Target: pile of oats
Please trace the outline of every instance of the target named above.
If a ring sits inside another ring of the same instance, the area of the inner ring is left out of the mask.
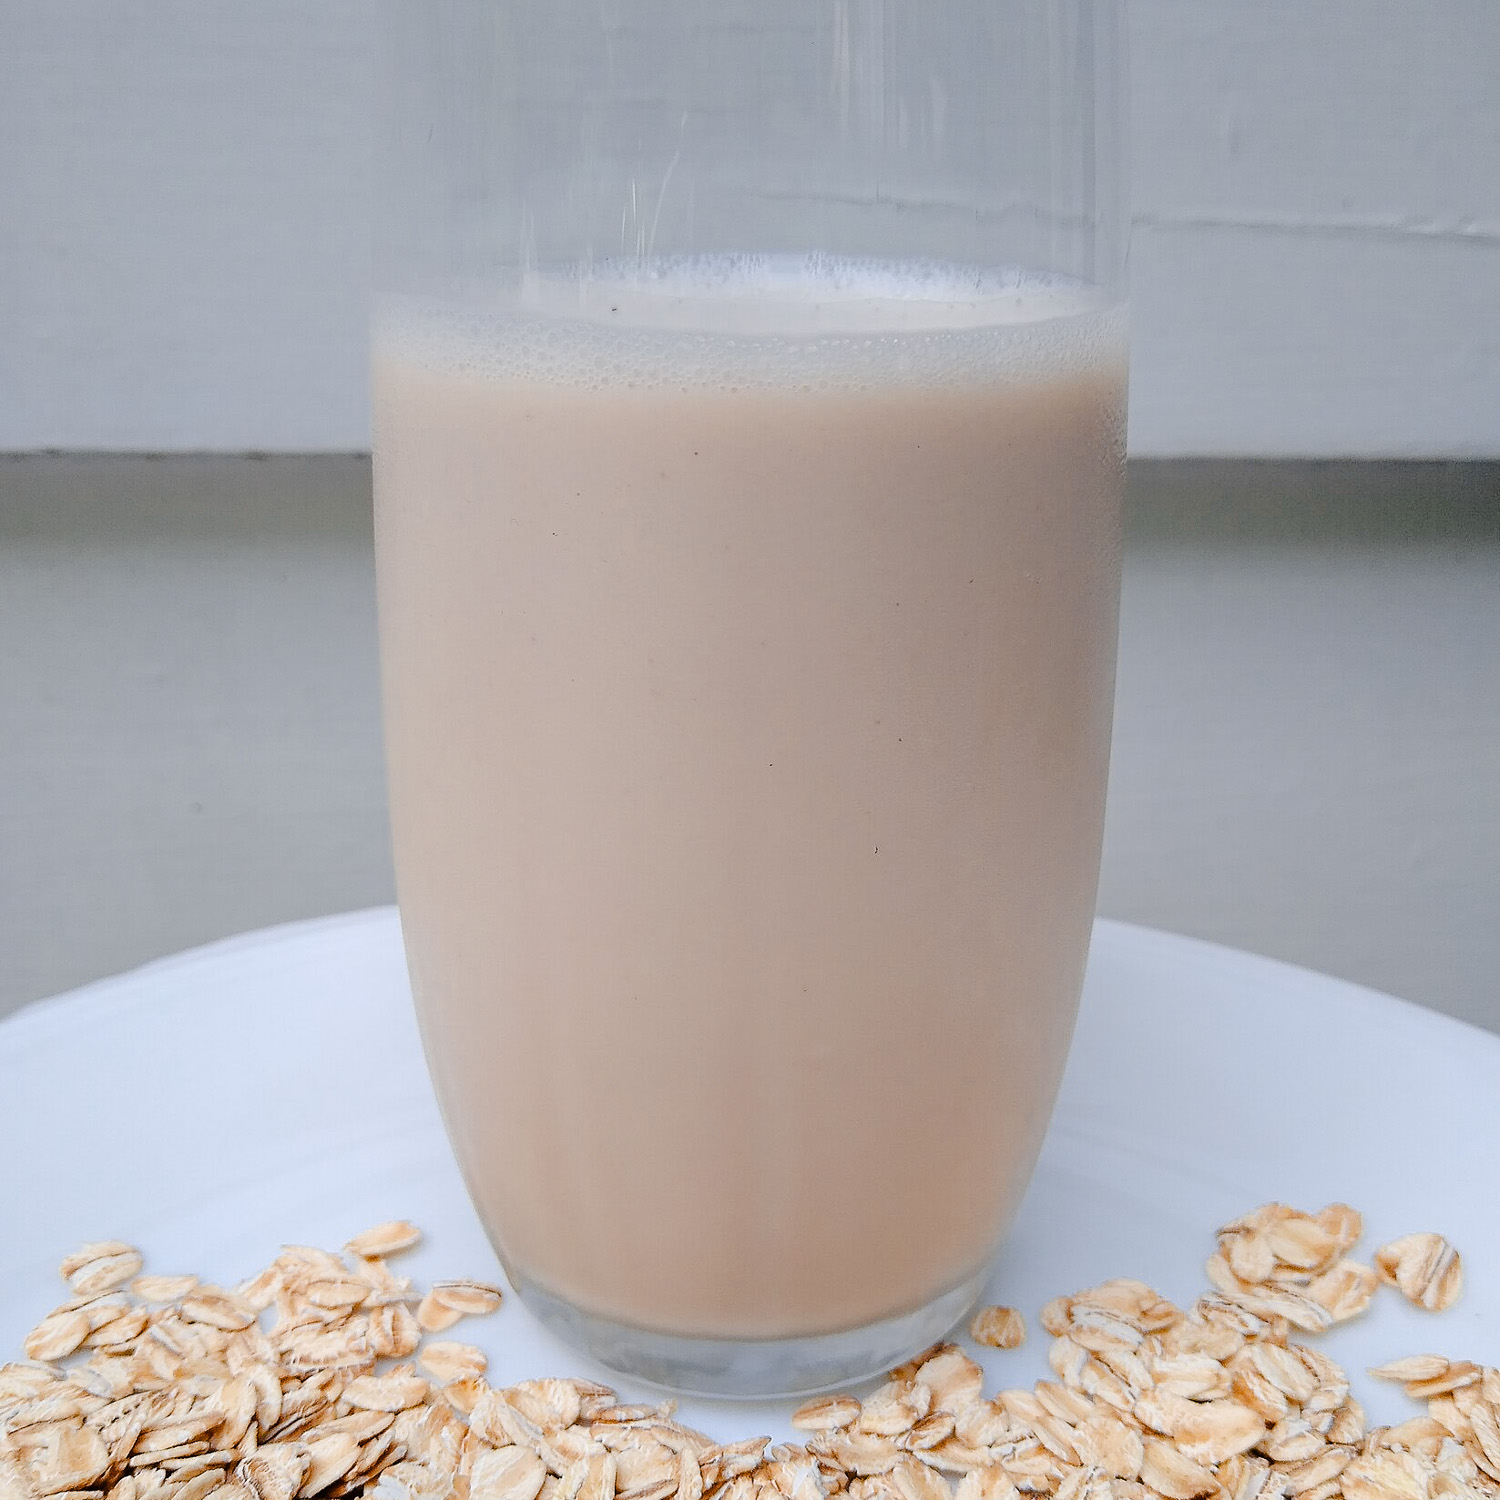
[[[1359,1214],[1340,1204],[1312,1216],[1272,1203],[1224,1227],[1207,1272],[1215,1289],[1184,1311],[1139,1281],[1119,1279],[1049,1303],[1040,1313],[1055,1379],[985,1397],[981,1368],[956,1345],[943,1343],[897,1369],[864,1401],[842,1394],[806,1402],[792,1418],[805,1441],[768,1447],[765,1438],[722,1444],[673,1420],[673,1404],[621,1404],[609,1388],[578,1379],[538,1379],[500,1390],[488,1386],[480,1348],[436,1335],[499,1306],[499,1289],[476,1281],[439,1282],[423,1295],[386,1262],[419,1238],[411,1224],[387,1223],[350,1242],[344,1255],[290,1246],[260,1275],[230,1291],[187,1276],[143,1276],[140,1252],[119,1242],[88,1245],[61,1266],[75,1293],[26,1338],[27,1362],[0,1367],[0,1500],[276,1500],[373,1495],[381,1500],[1015,1500],[1334,1500],[1500,1500],[1500,1371],[1431,1354],[1398,1359],[1372,1372],[1426,1403],[1426,1416],[1370,1430],[1345,1374],[1328,1356],[1293,1339],[1361,1314],[1383,1280],[1430,1311],[1449,1307],[1462,1291],[1459,1255],[1437,1235],[1410,1235],[1378,1250],[1373,1267],[1348,1258],[1362,1231]],[[1025,1338],[1021,1314],[998,1306],[975,1315],[975,1341],[1009,1349]]]

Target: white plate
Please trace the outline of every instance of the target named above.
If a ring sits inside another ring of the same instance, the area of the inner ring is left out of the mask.
[[[994,1269],[990,1299],[1023,1307],[1033,1336],[1017,1353],[983,1352],[993,1386],[1024,1384],[1048,1374],[1034,1314],[1045,1299],[1114,1275],[1137,1275],[1181,1303],[1203,1290],[1202,1266],[1216,1225],[1270,1197],[1312,1208],[1342,1198],[1366,1213],[1365,1257],[1383,1240],[1422,1229],[1444,1232],[1466,1255],[1467,1287],[1456,1309],[1434,1317],[1382,1289],[1372,1313],[1319,1341],[1350,1370],[1374,1421],[1414,1414],[1400,1391],[1363,1378],[1365,1365],[1421,1351],[1500,1362],[1500,1038],[1352,985],[1223,948],[1104,921],[1097,925],[1079,1030],[1053,1126],[1016,1230]],[[420,1059],[394,911],[384,909],[260,932],[175,957],[30,1008],[0,1025],[0,1360],[17,1355],[25,1330],[64,1295],[54,1267],[80,1241],[117,1236],[141,1245],[154,1272],[189,1270],[231,1283],[264,1265],[284,1241],[334,1246],[379,1219],[412,1217],[428,1237],[401,1265],[419,1277],[500,1275],[451,1159]],[[556,1341],[512,1298],[498,1315],[460,1328],[488,1351],[497,1384],[550,1373],[586,1374],[638,1392]],[[683,1402],[684,1418],[722,1437],[786,1433],[791,1403]]]

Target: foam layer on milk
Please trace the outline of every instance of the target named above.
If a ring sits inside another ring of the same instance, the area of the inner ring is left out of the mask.
[[[481,380],[555,383],[592,388],[808,389],[1058,378],[1119,366],[1125,357],[1125,313],[1081,283],[1019,271],[990,271],[936,262],[892,263],[823,257],[720,256],[591,266],[586,276],[529,274],[480,302],[395,297],[385,304],[375,322],[376,357]]]

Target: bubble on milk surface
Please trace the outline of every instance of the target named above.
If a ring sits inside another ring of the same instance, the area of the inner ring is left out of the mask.
[[[936,262],[887,263],[830,257],[726,255],[632,263],[604,263],[570,271],[522,276],[481,300],[391,299],[376,322],[377,356],[479,381],[553,383],[587,389],[817,392],[899,384],[935,385],[1064,376],[1124,360],[1124,314],[1079,283],[1010,269],[991,271]]]

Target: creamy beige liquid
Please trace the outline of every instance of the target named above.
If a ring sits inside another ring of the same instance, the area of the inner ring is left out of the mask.
[[[571,298],[533,289],[510,311],[467,317],[411,306],[382,325],[375,357],[377,536],[391,803],[403,923],[426,1046],[452,1137],[480,1213],[512,1272],[590,1313],[665,1333],[764,1339],[846,1329],[918,1308],[982,1268],[1005,1229],[1033,1166],[1071,1034],[1095,892],[1112,699],[1125,364],[1119,315],[1082,310],[1056,287],[934,288],[935,273],[719,266]]]

